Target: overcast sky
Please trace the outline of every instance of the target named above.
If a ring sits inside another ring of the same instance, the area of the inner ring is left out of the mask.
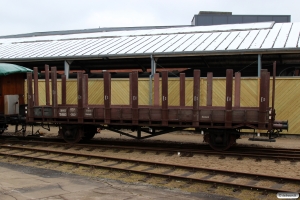
[[[105,27],[121,27],[144,26],[179,25],[190,25],[194,15],[201,11],[228,11],[234,14],[285,15],[291,15],[292,22],[300,22],[300,0],[0,0],[0,35],[5,35],[35,32],[82,29]]]

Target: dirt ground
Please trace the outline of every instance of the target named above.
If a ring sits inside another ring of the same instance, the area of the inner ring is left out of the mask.
[[[236,158],[230,157],[220,160],[218,156],[196,155],[191,158],[187,157],[173,156],[167,158],[164,156],[158,156],[153,153],[149,153],[141,155],[139,152],[134,152],[129,154],[124,151],[114,153],[113,151],[101,152],[102,155],[118,157],[125,157],[132,159],[153,160],[157,162],[162,162],[175,163],[184,165],[199,166],[208,168],[223,169],[232,171],[247,172],[275,175],[286,177],[291,177],[300,178],[300,170],[294,170],[300,168],[300,162],[291,163],[290,161],[286,161],[274,162],[274,160],[263,160],[259,162],[252,158],[245,158],[242,160],[237,160]],[[237,145],[254,147],[292,148],[300,149],[300,137],[281,137],[276,139],[276,142],[248,141],[249,137],[243,136],[242,138],[237,140]],[[147,139],[145,140],[153,140],[161,142],[169,141],[183,143],[203,144],[203,135],[185,131],[170,133]],[[117,133],[106,130],[101,130],[102,132],[95,135],[94,140],[101,140],[102,138],[106,138],[118,140],[135,140],[128,137]],[[54,127],[49,131],[40,129],[39,131],[46,137],[52,136],[57,138],[58,128]],[[126,133],[136,134],[129,131]],[[9,131],[13,131],[10,126]],[[36,127],[34,131],[38,130]],[[221,161],[222,165],[220,165],[220,161]]]
[[[296,169],[300,169],[300,162],[280,161],[280,162],[272,160],[263,159],[262,161],[258,162],[253,158],[245,158],[241,161],[234,157],[227,157],[221,160],[219,156],[195,155],[192,157],[183,157],[176,155],[166,157],[165,155],[156,155],[155,152],[149,152],[145,154],[142,154],[138,151],[130,153],[123,151],[116,153],[112,150],[109,150],[101,153],[101,155],[114,157],[148,161],[151,160],[160,163],[180,164],[183,165],[197,166],[207,168],[221,169],[225,170],[243,172],[249,172],[253,173],[275,175],[284,177],[299,178],[300,180],[300,170],[294,170]],[[300,144],[300,139],[290,138],[280,138],[275,142],[258,142],[248,141],[248,138],[245,137],[238,140],[238,145],[249,146],[266,146],[271,147],[294,148],[299,148]],[[203,144],[203,136],[200,134],[193,134],[185,132],[181,132],[177,133],[173,133],[159,136],[147,139],[148,140],[155,140],[160,142],[165,141],[171,141],[183,143],[196,143]],[[107,138],[125,140],[134,140],[107,130],[102,130],[100,134],[96,134],[94,140],[101,140],[101,138]],[[81,153],[98,154],[100,152],[89,152],[85,150]],[[57,150],[56,147],[44,147],[50,150]],[[48,136],[56,136],[56,133],[47,133]],[[69,149],[68,152],[78,152],[78,150]]]
[[[248,172],[262,174],[275,175],[285,177],[296,178],[300,179],[300,169],[300,162],[278,161],[264,159],[258,163],[255,159],[249,158],[245,158],[241,160],[234,157],[227,157],[222,159],[218,156],[196,155],[192,157],[183,157],[176,155],[166,157],[166,155],[155,155],[155,153],[150,153],[142,154],[139,152],[126,153],[126,151],[121,151],[116,154],[113,150],[109,151],[101,152],[101,155],[106,156],[116,157],[141,160],[150,160],[158,162],[184,165],[197,166],[205,168],[212,168],[240,172]],[[299,137],[294,136],[277,138],[275,142],[268,142],[248,141],[249,137],[243,136],[242,139],[237,140],[237,145],[256,147],[293,148],[300,149],[300,134]],[[194,133],[189,131],[181,131],[167,134],[147,139],[148,140],[154,140],[162,142],[166,141],[170,141],[182,143],[196,143],[203,144],[203,135]],[[100,140],[103,138],[107,138],[121,140],[134,140],[126,136],[106,130],[101,130],[101,133],[95,135],[94,140]],[[56,137],[58,132],[58,127],[51,127],[51,131],[41,129],[38,131],[46,137]],[[10,126],[8,132],[15,130]],[[98,152],[89,152],[92,154],[99,154],[99,150]],[[223,191],[217,194],[227,195]],[[34,131],[35,132],[39,129],[35,126]],[[54,148],[50,146],[44,148]],[[30,134],[29,130],[26,134]],[[128,134],[131,131],[127,131]],[[84,153],[88,153],[86,150]],[[188,192],[194,192],[193,190]],[[72,151],[71,149],[67,151]],[[10,133],[3,133],[8,134]],[[137,133],[130,133],[133,134]]]

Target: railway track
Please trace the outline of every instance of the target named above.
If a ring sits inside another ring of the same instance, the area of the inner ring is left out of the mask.
[[[238,159],[249,158],[253,158],[260,162],[263,159],[272,159],[276,161],[284,160],[288,160],[292,162],[300,161],[300,149],[274,148],[247,147],[239,146],[234,147],[231,149],[226,151],[220,152],[211,149],[208,145],[186,144],[167,143],[162,144],[156,143],[146,143],[122,141],[100,140],[102,141],[96,140],[90,141],[86,143],[80,144],[75,144],[71,145],[66,143],[62,140],[56,138],[52,138],[47,141],[47,138],[30,138],[24,141],[23,138],[17,138],[21,140],[2,140],[2,144],[7,143],[33,144],[31,145],[39,144],[43,144],[46,146],[52,145],[57,146],[61,146],[65,148],[77,147],[78,148],[86,148],[88,144],[88,148],[109,149],[115,149],[121,151],[127,150],[135,151],[163,153],[174,154],[178,154],[179,151],[182,157],[183,156],[204,155],[208,156],[209,155],[224,157],[237,157]]]
[[[193,166],[156,162],[122,158],[118,157],[106,156],[97,155],[99,151],[92,152],[96,150],[89,146],[90,149],[82,153],[82,151],[74,152],[67,151],[66,149],[53,150],[45,149],[43,144],[29,147],[28,145],[24,146],[20,145],[2,144],[0,147],[0,155],[6,157],[13,157],[19,159],[27,159],[47,162],[54,162],[62,164],[69,164],[77,166],[84,166],[93,169],[98,168],[121,171],[129,173],[136,173],[145,175],[146,179],[159,176],[167,179],[168,180],[173,179],[178,180],[178,179],[187,181],[187,183],[196,182],[208,183],[214,185],[220,185],[229,186],[238,189],[246,188],[247,189],[271,192],[300,192],[299,186],[300,182],[300,179],[275,176],[261,174],[257,174],[232,171],[206,168]],[[79,151],[83,149],[77,147]]]

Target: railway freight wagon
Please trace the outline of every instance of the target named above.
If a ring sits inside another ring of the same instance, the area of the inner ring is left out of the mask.
[[[153,105],[139,105],[138,71],[133,71],[130,75],[130,105],[111,105],[111,75],[105,71],[103,81],[104,87],[103,91],[97,91],[103,93],[104,103],[95,105],[88,104],[88,75],[80,72],[77,75],[77,104],[66,104],[66,77],[62,74],[61,87],[61,104],[58,104],[57,79],[56,67],[51,67],[51,90],[52,100],[50,106],[50,92],[49,67],[46,65],[45,74],[45,85],[46,105],[39,105],[38,76],[37,68],[34,68],[34,78],[31,73],[27,73],[27,90],[28,96],[27,100],[28,106],[26,122],[30,124],[54,124],[59,126],[59,132],[66,142],[73,143],[79,142],[82,139],[89,139],[93,138],[98,128],[103,129],[107,129],[137,139],[143,139],[163,134],[188,128],[194,128],[204,133],[204,141],[208,143],[213,148],[217,150],[225,150],[236,143],[236,140],[243,134],[242,130],[252,129],[267,130],[269,135],[269,140],[277,136],[279,132],[289,127],[287,121],[283,121],[275,120],[275,111],[274,107],[275,91],[275,79],[276,63],[274,63],[273,75],[272,106],[269,105],[270,95],[270,73],[265,70],[261,72],[259,107],[240,107],[240,73],[235,74],[235,102],[233,107],[233,70],[228,69],[226,72],[226,95],[224,99],[224,106],[212,106],[212,97],[213,89],[212,85],[213,79],[212,73],[209,73],[207,79],[207,106],[200,106],[200,70],[194,70],[193,85],[193,94],[186,94],[184,89],[185,79],[185,74],[180,75],[180,106],[170,106],[168,103],[169,99],[168,92],[168,71],[161,72],[161,82],[162,86],[161,101],[161,106]],[[193,101],[193,106],[186,106],[184,100],[186,95],[192,95]],[[129,129],[138,132],[136,136],[125,132],[124,129]],[[141,132],[147,133],[147,136],[142,136]]]

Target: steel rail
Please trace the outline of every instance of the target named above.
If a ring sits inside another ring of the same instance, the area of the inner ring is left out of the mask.
[[[125,148],[131,148],[129,147],[128,147],[128,143],[132,146],[132,144],[136,145],[138,145],[133,148],[145,147],[145,143],[130,141],[108,141],[111,144],[99,144],[100,143],[107,142],[107,141],[99,140],[100,141],[95,140],[89,141],[86,143],[79,143],[75,144],[65,143],[64,140],[58,138],[34,137],[28,137],[6,136],[0,136],[0,138],[7,138],[7,140],[0,140],[0,142],[23,142],[25,141],[34,143],[36,139],[39,143],[42,142],[51,144],[51,142],[47,142],[47,140],[51,141],[60,142],[64,145],[80,145],[99,146],[104,145],[109,146],[113,146],[118,147],[120,143],[125,144],[127,145],[127,146],[121,146]],[[299,153],[300,155],[300,149],[283,148],[279,148],[257,147],[235,146],[230,148],[227,152],[246,150],[249,150],[253,152],[255,151],[259,153],[263,153],[260,151],[277,152],[275,153],[282,152],[288,152]],[[160,144],[146,143],[149,144],[153,144],[152,148],[153,147],[157,148],[162,145],[164,149],[168,149],[173,148],[179,149],[184,148],[184,143],[176,144],[168,144],[168,147],[166,147],[166,144]],[[195,149],[190,149],[193,150],[198,149],[202,147],[207,148],[207,150],[211,150],[211,149],[208,145],[204,144],[194,144],[187,143],[187,145],[191,145],[195,147]],[[98,142],[98,145],[94,143]]]
[[[198,181],[202,182],[227,185],[231,186],[247,188],[261,190],[277,192],[294,192],[296,191],[291,191],[258,186],[252,185],[244,185],[235,183],[219,181],[203,179],[204,178],[197,178],[175,175],[164,174],[153,172],[147,172],[138,170],[130,169],[126,169],[118,167],[102,165],[98,164],[89,164],[51,158],[41,158],[41,156],[47,156],[45,155],[41,155],[37,157],[25,155],[19,155],[15,154],[21,152],[15,152],[7,153],[11,149],[25,151],[32,151],[35,153],[59,154],[60,156],[62,155],[76,157],[80,156],[89,158],[107,160],[111,160],[121,162],[130,162],[154,166],[177,168],[185,169],[194,172],[195,170],[202,171],[206,171],[212,173],[218,173],[226,175],[245,176],[257,178],[272,179],[283,181],[296,182],[300,182],[300,179],[284,177],[274,176],[262,174],[255,174],[251,173],[239,172],[224,170],[207,168],[184,165],[164,163],[145,161],[130,159],[121,158],[106,156],[92,155],[80,153],[76,153],[64,152],[53,150],[48,150],[24,147],[6,146],[1,145],[0,147],[10,149],[7,151],[1,151],[0,155],[4,156],[8,156],[22,158],[28,158],[47,162],[52,161],[65,163],[70,164],[86,166],[91,167],[98,167],[131,172],[161,176],[171,178],[178,178],[187,180],[192,181]]]
[[[226,152],[234,151],[249,150],[253,151],[257,151],[259,153],[263,153],[260,151],[277,152],[285,152],[283,151],[290,152],[299,153],[300,155],[300,148],[298,149],[286,148],[282,148],[262,147],[255,147],[237,146],[233,146]],[[52,141],[65,143],[67,145],[71,145],[67,143],[62,139],[58,138],[37,137],[29,137],[11,136],[1,135],[0,138],[8,139],[5,141],[12,141],[16,142],[20,139],[20,142],[30,140],[30,142],[35,142],[31,140],[33,140],[41,141],[52,140]],[[138,142],[132,141],[109,141],[111,144],[108,145],[120,144],[120,143],[124,144],[128,143],[133,144],[139,146],[144,146],[145,143]],[[86,142],[91,146],[95,145],[96,142],[101,143],[104,141],[102,140],[93,140]],[[208,150],[212,149],[208,146],[210,145],[202,144],[197,144],[193,143],[192,145],[194,146],[201,147],[207,147],[207,151]],[[173,146],[173,148],[178,148],[182,148],[181,146],[185,144],[180,143],[178,147],[178,144],[168,144],[169,146]],[[78,144],[73,144],[76,145],[85,145],[81,143],[76,143]],[[157,145],[163,145],[161,144],[154,144]],[[166,148],[164,142],[164,148]],[[187,144],[190,145],[192,144]]]
[[[129,150],[152,151],[170,152],[175,153],[179,152],[189,154],[197,154],[214,155],[223,156],[246,157],[251,157],[259,159],[265,158],[266,159],[274,159],[278,160],[279,159],[283,160],[300,161],[300,150],[294,149],[283,149],[283,152],[281,152],[281,149],[273,149],[273,153],[268,151],[272,151],[272,149],[267,148],[267,149],[263,151],[264,148],[259,149],[255,148],[251,149],[252,148],[246,148],[246,150],[251,150],[247,152],[244,152],[245,148],[244,147],[238,148],[237,147],[233,150],[226,151],[220,152],[212,150],[206,149],[185,149],[181,147],[177,148],[169,147],[160,148],[156,147],[152,147],[130,146],[110,145],[81,144],[77,144],[71,145],[67,143],[55,143],[47,142],[25,141],[28,143],[36,143],[40,144],[43,143],[47,145],[57,145],[73,147],[92,148],[111,148],[125,150],[123,149]],[[21,141],[8,141],[11,142],[23,142]]]

